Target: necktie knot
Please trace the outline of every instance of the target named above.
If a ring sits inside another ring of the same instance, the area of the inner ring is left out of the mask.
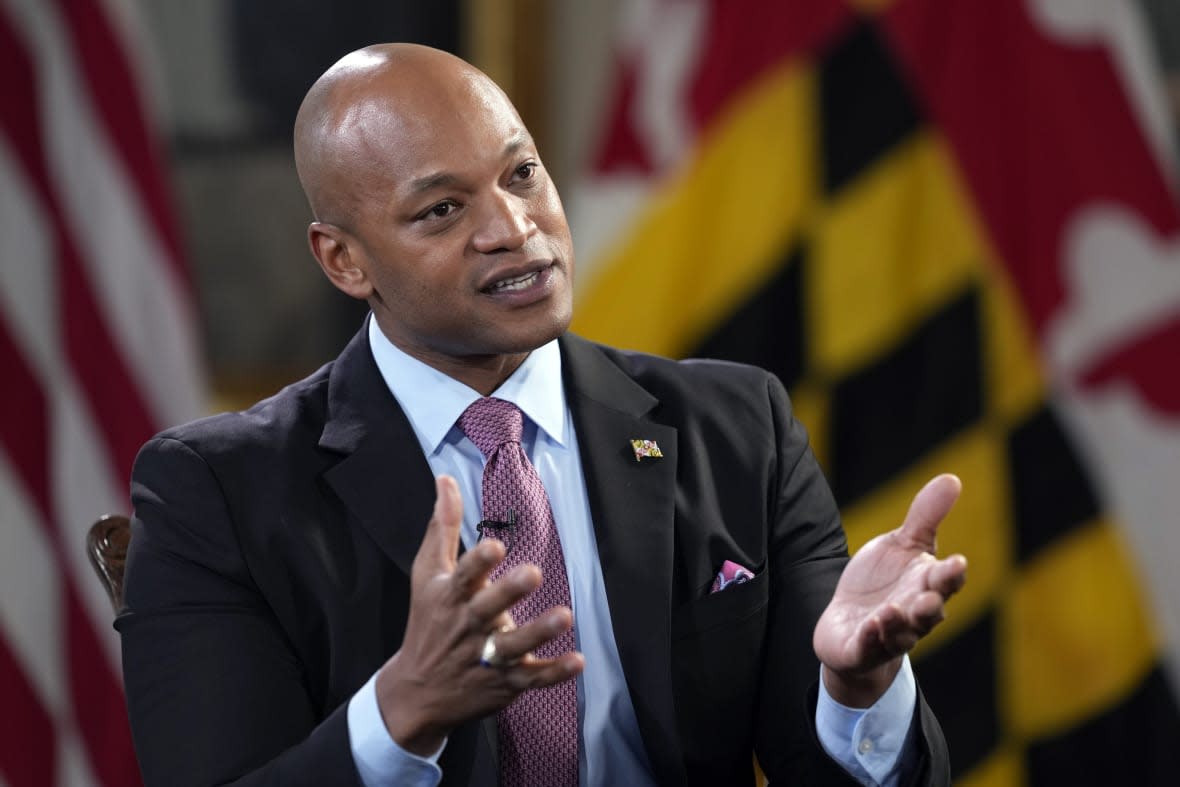
[[[505,400],[491,397],[484,397],[473,402],[462,414],[458,420],[459,429],[477,446],[485,458],[489,458],[504,443],[521,441],[523,426],[523,414],[517,406]]]

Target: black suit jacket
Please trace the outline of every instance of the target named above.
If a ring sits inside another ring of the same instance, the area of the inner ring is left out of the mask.
[[[398,649],[407,618],[410,568],[433,506],[433,477],[405,415],[383,383],[362,330],[334,362],[245,412],[220,415],[165,432],[143,447],[133,472],[134,516],[123,611],[116,624],[122,635],[126,689],[137,752],[147,784],[357,784],[346,724],[347,699]],[[752,784],[751,750],[774,782],[812,785],[853,783],[816,743],[813,721],[817,668],[810,635],[848,558],[836,508],[778,379],[754,368],[716,362],[679,362],[605,348],[568,335],[561,340],[565,385],[577,432],[615,637],[641,734],[659,784]],[[445,784],[495,783],[493,721],[455,729],[441,759]],[[920,698],[913,728],[922,752],[913,783],[948,783],[946,747],[934,718]],[[711,579],[727,558],[756,570],[756,579],[711,596]],[[635,461],[632,438],[657,440],[663,459]]]

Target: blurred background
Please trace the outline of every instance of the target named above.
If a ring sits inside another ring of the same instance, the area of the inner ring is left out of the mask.
[[[1180,6],[1172,0],[609,0],[446,0],[419,4],[357,0],[0,0],[0,362],[4,371],[0,450],[0,787],[137,784],[121,700],[111,610],[82,554],[84,531],[100,513],[126,512],[129,469],[139,444],[165,425],[255,401],[331,359],[358,328],[366,310],[325,283],[305,247],[309,214],[291,162],[291,123],[304,92],[325,68],[354,47],[406,39],[449,49],[479,65],[507,90],[533,132],[566,203],[578,250],[577,331],[596,340],[680,357],[704,355],[761,364],[784,379],[843,510],[852,548],[900,521],[912,493],[934,472],[958,472],[966,492],[941,534],[941,549],[969,554],[971,579],[941,627],[914,654],[917,674],[950,742],[957,785],[1174,784],[1180,771],[1180,577],[1180,208]]]

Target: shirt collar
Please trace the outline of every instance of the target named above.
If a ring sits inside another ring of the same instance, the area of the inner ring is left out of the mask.
[[[379,370],[387,386],[404,410],[425,452],[430,455],[437,451],[463,411],[481,396],[478,392],[400,350],[380,330],[375,319],[370,315],[368,329],[369,343]],[[565,446],[566,405],[562,382],[560,350],[556,339],[531,352],[524,362],[492,395],[516,404],[528,418],[558,444]]]

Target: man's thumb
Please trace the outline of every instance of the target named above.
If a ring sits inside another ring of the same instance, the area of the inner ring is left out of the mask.
[[[933,551],[938,527],[958,498],[962,488],[962,482],[957,476],[950,474],[942,474],[932,479],[916,494],[901,528],[905,534],[929,550]]]

